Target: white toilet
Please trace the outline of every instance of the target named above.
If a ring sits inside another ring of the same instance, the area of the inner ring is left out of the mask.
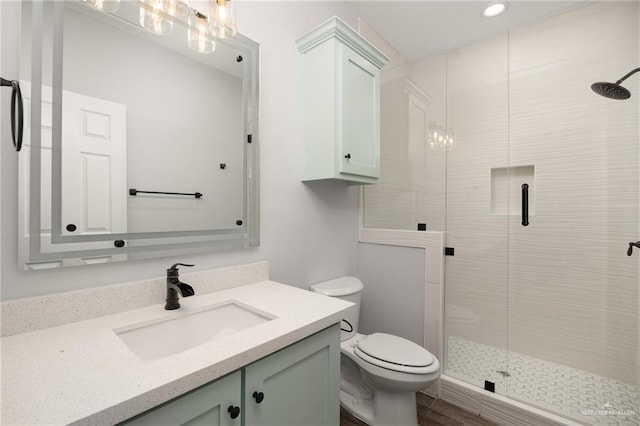
[[[417,426],[417,418],[415,393],[427,387],[439,377],[439,362],[432,354],[422,347],[406,339],[389,334],[379,333],[364,335],[358,333],[361,296],[363,285],[361,281],[354,277],[343,277],[309,286],[312,291],[349,301],[356,304],[341,323],[341,378],[340,401],[342,406],[356,417],[373,426]]]

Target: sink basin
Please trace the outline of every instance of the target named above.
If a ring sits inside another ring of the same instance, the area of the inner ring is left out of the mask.
[[[232,335],[238,332],[272,320],[276,317],[236,301],[230,301],[210,307],[198,312],[155,323],[122,328],[114,331],[123,342],[143,361],[147,361],[169,356],[217,339]]]

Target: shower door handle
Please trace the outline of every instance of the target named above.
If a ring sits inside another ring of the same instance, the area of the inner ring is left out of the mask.
[[[528,191],[529,185],[525,183],[521,185],[522,211],[522,223],[521,221],[522,226],[528,226],[529,224],[528,213]]]

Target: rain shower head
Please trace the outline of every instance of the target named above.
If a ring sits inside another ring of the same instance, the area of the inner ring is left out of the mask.
[[[591,87],[594,92],[602,96],[612,99],[617,99],[619,100],[631,98],[631,94],[629,90],[621,86],[620,84],[629,77],[640,70],[640,68],[636,68],[628,73],[620,79],[615,83],[603,82],[597,82],[592,84]]]
[[[602,82],[596,82],[591,85],[592,90],[596,93],[602,96],[612,99],[617,99],[621,100],[630,98],[631,94],[629,90],[616,83]]]

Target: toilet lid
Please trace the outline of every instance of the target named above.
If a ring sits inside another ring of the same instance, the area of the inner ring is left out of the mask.
[[[430,366],[434,361],[433,355],[425,349],[411,341],[400,337],[383,333],[374,333],[361,340],[357,345],[354,351],[359,357],[371,363],[384,367],[400,371],[415,372],[411,370]]]

